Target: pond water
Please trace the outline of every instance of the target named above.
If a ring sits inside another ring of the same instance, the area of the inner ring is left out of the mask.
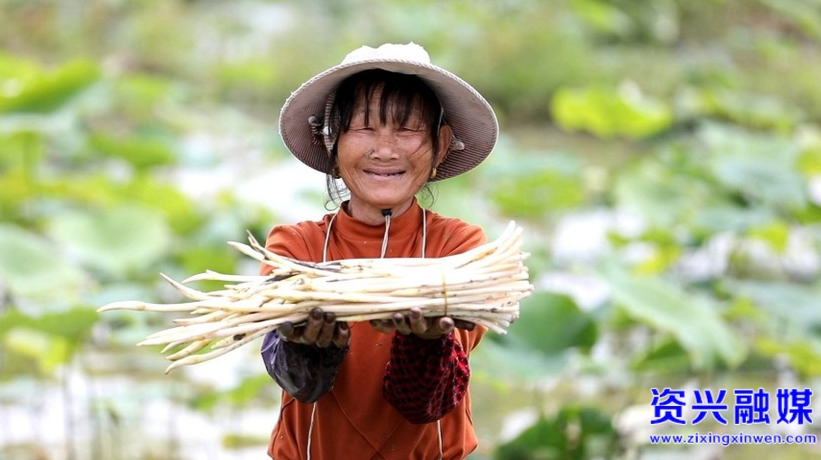
[[[77,362],[59,372],[60,382],[26,381],[4,387],[0,416],[3,428],[0,437],[0,458],[11,460],[35,459],[64,460],[99,459],[121,460],[154,459],[224,459],[233,460],[262,458],[259,447],[243,449],[229,449],[224,444],[226,434],[231,433],[263,439],[277,418],[274,406],[239,408],[226,413],[229,408],[217,408],[213,414],[197,411],[188,405],[195,391],[216,390],[236,385],[236,376],[242,375],[240,368],[249,366],[247,353],[238,353],[203,365],[201,369],[192,369],[166,376],[163,372],[164,361],[159,354],[153,356],[156,362],[152,369],[135,369],[134,361],[149,361],[145,353],[93,353],[96,364],[106,368],[104,374],[98,374],[102,369],[81,369]],[[91,353],[86,352],[78,360],[88,361]],[[277,388],[272,382],[271,395]]]
[[[255,344],[212,361],[176,370],[167,376],[163,374],[164,361],[160,355],[126,351],[110,352],[96,351],[84,352],[76,362],[59,372],[61,382],[21,381],[0,387],[0,460],[153,460],[264,460],[267,439],[276,421],[279,404],[279,389],[272,380],[249,403],[238,406],[225,401],[206,412],[191,407],[198,392],[217,392],[233,389],[243,378],[264,373]],[[481,459],[497,440],[510,438],[531,423],[535,416],[529,397],[501,391],[479,378],[473,385],[475,422],[482,444],[480,452],[472,458]]]

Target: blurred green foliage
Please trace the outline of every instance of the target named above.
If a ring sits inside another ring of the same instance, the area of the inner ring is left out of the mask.
[[[412,1],[0,0],[0,388],[16,389],[28,379],[61,381],[64,368],[80,365],[90,380],[113,374],[158,373],[157,350],[132,351],[134,342],[166,325],[167,317],[128,314],[96,315],[95,308],[114,299],[171,299],[157,272],[185,276],[208,269],[229,272],[256,270],[226,248],[225,241],[243,239],[247,229],[260,238],[293,206],[284,185],[270,179],[258,202],[239,192],[239,184],[256,172],[286,168],[290,160],[276,133],[280,104],[299,84],[362,44],[414,41],[425,45],[436,62],[473,83],[497,109],[503,133],[496,151],[477,172],[439,185],[434,208],[486,226],[491,236],[501,222],[514,218],[526,227],[530,270],[538,292],[522,304],[522,317],[505,336],[490,336],[472,356],[476,392],[492,391],[495,398],[474,398],[475,416],[482,444],[475,458],[671,458],[634,434],[650,428],[646,422],[622,423],[636,407],[649,410],[649,387],[776,387],[786,380],[794,386],[816,388],[821,378],[821,94],[821,3],[817,0],[594,0]],[[208,415],[225,404],[239,412],[258,401],[276,411],[260,364],[231,389],[197,388],[194,394],[164,394]],[[535,423],[513,435],[500,437],[503,422],[519,408],[536,411]],[[767,458],[809,458],[818,453],[802,446],[777,446]],[[600,215],[596,228],[577,229],[571,242],[561,238],[566,224]],[[98,401],[119,424],[131,413],[118,400]],[[125,355],[117,367],[84,357],[105,351]],[[223,443],[232,447],[260,441],[253,435],[230,432]],[[723,449],[724,458],[748,458],[742,445]],[[208,190],[189,186],[190,176],[201,177]],[[112,451],[97,446],[96,457],[112,458]],[[69,441],[68,456],[79,447]]]
[[[500,445],[497,452],[497,458],[501,460],[579,460],[611,456],[616,450],[617,437],[608,415],[594,408],[570,406],[563,407],[552,419],[540,418],[530,427],[524,431],[516,441]]]

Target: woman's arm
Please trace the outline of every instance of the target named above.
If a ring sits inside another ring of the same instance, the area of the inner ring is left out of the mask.
[[[349,330],[345,322],[336,323],[334,315],[328,313],[324,314],[320,309],[315,309],[311,314],[305,326],[295,327],[289,324],[284,324],[276,331],[272,331],[265,335],[261,349],[261,353],[267,372],[283,390],[299,401],[309,403],[317,400],[332,388],[339,368],[348,350]],[[278,226],[271,231],[266,242],[267,249],[286,257],[301,259],[299,250],[307,245],[293,226]],[[259,272],[264,275],[270,274],[272,267],[263,264]]]
[[[347,346],[340,348],[333,344],[325,348],[321,348],[314,345],[305,345],[283,340],[274,330],[264,336],[261,352],[267,372],[283,390],[299,401],[307,403],[315,402],[332,388],[339,368],[348,350]]]
[[[383,384],[383,396],[411,423],[429,423],[440,419],[452,411],[463,399],[468,387],[470,372],[466,353],[452,331],[438,339],[424,339],[412,334],[405,335],[397,332],[393,338],[390,361],[387,367]]]
[[[448,318],[429,319],[420,323],[420,319],[411,312],[405,325],[398,321],[392,342],[390,361],[386,368],[383,384],[383,395],[410,423],[429,423],[440,419],[455,409],[463,400],[468,388],[470,373],[467,353],[473,349],[487,330],[483,327],[468,324]],[[469,226],[462,231],[453,233],[453,244],[443,246],[441,257],[461,253],[486,242],[485,234],[479,227]],[[436,338],[435,330],[445,332]],[[446,319],[451,322],[445,327],[441,326]]]

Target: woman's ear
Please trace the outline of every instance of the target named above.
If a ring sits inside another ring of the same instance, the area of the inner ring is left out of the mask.
[[[445,159],[448,154],[453,134],[452,128],[446,124],[441,126],[439,133],[439,137],[437,149],[435,153],[434,167],[438,167]]]

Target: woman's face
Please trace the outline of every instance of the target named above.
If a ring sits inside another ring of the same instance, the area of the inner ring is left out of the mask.
[[[440,133],[440,147],[434,152],[428,124],[421,118],[419,109],[413,110],[407,122],[400,126],[389,116],[384,121],[379,118],[381,89],[377,88],[370,99],[368,110],[370,116],[366,117],[365,96],[361,93],[356,99],[349,129],[339,134],[337,149],[337,160],[340,174],[351,194],[349,211],[354,218],[371,223],[380,223],[384,218],[380,212],[384,209],[391,209],[395,218],[408,209],[414,197],[426,183],[434,166],[438,166],[444,158],[450,138],[450,129],[446,125]],[[388,114],[392,113],[389,106]]]

